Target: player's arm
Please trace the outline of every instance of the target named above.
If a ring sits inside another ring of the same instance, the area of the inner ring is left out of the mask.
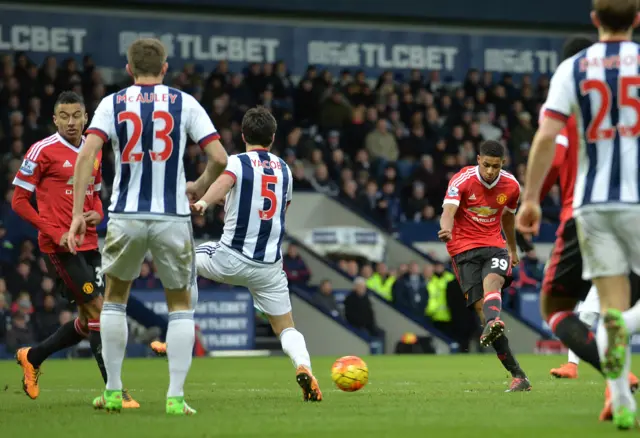
[[[63,230],[43,220],[31,203],[31,198],[33,193],[43,177],[43,173],[46,172],[47,162],[43,151],[35,146],[28,150],[23,162],[13,181],[15,188],[11,204],[13,209],[20,217],[28,222],[36,228],[39,232],[49,236],[56,242],[63,245],[62,238],[66,230]]]
[[[235,183],[235,178],[228,173],[225,172],[213,182],[202,198],[192,205],[192,211],[203,215],[209,205],[215,205],[224,199]]]
[[[202,197],[205,192],[222,173],[226,169],[228,157],[225,149],[219,140],[220,136],[217,131],[207,113],[198,102],[194,99],[190,100],[191,115],[188,119],[186,128],[187,132],[192,139],[197,142],[207,157],[208,161],[204,172],[195,182],[188,184],[187,191],[191,194],[198,198]]]
[[[443,212],[440,219],[440,230],[438,233],[438,237],[444,242],[449,242],[452,238],[452,232],[454,223],[454,219],[460,203],[462,195],[461,183],[459,178],[460,174],[456,174],[450,181],[443,203]]]
[[[552,164],[547,174],[542,187],[540,195],[540,202],[544,199],[558,179],[559,173],[566,159],[568,146],[568,135],[567,135],[566,126],[561,133],[555,140],[556,144],[554,158]]]
[[[193,204],[191,208],[194,213],[204,214],[209,205],[216,204],[223,200],[235,184],[237,178],[241,173],[242,164],[237,156],[231,156],[228,160],[227,165],[223,172],[209,187],[199,201]]]
[[[81,245],[84,239],[87,223],[83,214],[86,195],[86,191],[89,185],[93,171],[93,166],[97,156],[112,131],[114,117],[113,108],[113,101],[107,96],[99,105],[96,110],[90,126],[87,132],[87,137],[83,146],[78,153],[74,170],[73,201],[74,199],[72,217],[73,217],[69,232],[73,238],[69,239],[69,248],[72,253],[76,253],[76,244]]]
[[[65,246],[65,242],[62,239],[66,231],[55,226],[43,220],[30,202],[33,192],[21,186],[17,185],[14,191],[11,204],[12,208],[20,217],[28,222],[40,232],[48,236],[53,240],[62,246]]]
[[[575,87],[572,74],[573,70],[573,62],[569,60],[559,66],[551,81],[544,117],[534,138],[528,161],[525,184],[525,192],[523,198],[523,203],[534,202],[539,204],[542,187],[546,176],[553,162],[555,153],[556,139],[566,125],[576,101]]]
[[[96,179],[94,183],[92,201],[92,210],[84,213],[85,220],[89,226],[96,226],[103,220],[104,216],[103,204],[101,198],[101,189],[102,183],[101,168],[98,172]]]
[[[516,234],[516,216],[515,216],[520,194],[520,188],[518,183],[514,181],[517,186],[517,191],[513,194],[504,208],[501,220],[502,229],[505,235],[508,250],[511,257],[511,262],[513,266],[517,265],[519,263],[517,239]]]

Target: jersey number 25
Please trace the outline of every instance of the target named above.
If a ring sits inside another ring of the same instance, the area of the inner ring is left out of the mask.
[[[122,151],[121,163],[133,163],[142,161],[144,156],[144,152],[133,152],[133,150],[140,140],[143,129],[143,123],[140,116],[137,113],[129,111],[119,112],[117,117],[119,125],[127,121],[131,121],[132,131],[129,136],[129,139]],[[165,123],[162,129],[154,130],[154,139],[161,141],[164,145],[163,149],[159,152],[153,151],[149,151],[151,160],[155,162],[160,162],[168,160],[171,156],[174,149],[173,140],[170,136],[174,128],[174,120],[172,115],[166,111],[153,111],[151,120],[155,121],[160,119]]]
[[[599,110],[595,117],[589,125],[586,132],[587,139],[591,144],[601,140],[610,140],[614,138],[617,130],[620,136],[627,137],[636,137],[640,136],[640,99],[632,91],[640,86],[640,76],[620,76],[618,86],[618,102],[612,102],[613,98],[613,94],[611,88],[606,81],[595,79],[587,79],[580,82],[580,91],[583,96],[587,96],[591,92],[595,92],[600,95],[601,103]],[[634,126],[621,126],[606,128],[601,127],[607,115],[611,113],[612,103],[621,108],[626,107],[633,109],[637,115],[637,120]]]

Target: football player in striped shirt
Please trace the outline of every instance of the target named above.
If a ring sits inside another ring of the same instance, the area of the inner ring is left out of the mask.
[[[166,294],[168,310],[167,352],[170,376],[165,412],[174,415],[191,415],[196,413],[184,400],[184,383],[191,364],[195,337],[194,308],[191,297],[195,288],[194,249],[188,195],[210,185],[223,171],[227,162],[227,155],[219,140],[219,135],[206,112],[193,96],[161,84],[168,68],[166,50],[158,39],[140,39],[129,46],[127,70],[134,79],[135,84],[104,98],[98,107],[88,130],[86,143],[78,155],[74,175],[74,213],[70,231],[69,246],[72,253],[83,242],[87,224],[82,215],[82,203],[95,157],[105,143],[110,142],[114,150],[116,165],[113,191],[109,208],[109,220],[103,253],[103,270],[106,275],[106,293],[100,320],[104,357],[108,378],[105,393],[94,400],[94,406],[117,412],[122,408],[122,390],[121,371],[127,340],[126,306],[132,281],[138,277],[146,252],[151,252]],[[182,163],[188,136],[199,144],[208,158],[207,170],[194,184],[187,185]]]
[[[575,116],[578,127],[578,163],[574,189],[573,210],[583,262],[583,279],[592,280],[598,291],[603,317],[599,323],[597,341],[603,370],[611,391],[614,422],[618,428],[627,429],[634,426],[637,406],[629,387],[631,359],[628,335],[640,329],[640,308],[628,311],[630,303],[630,271],[640,274],[640,99],[637,94],[640,83],[640,46],[632,41],[633,29],[640,23],[639,0],[593,0],[592,20],[599,33],[598,42],[563,62],[556,71],[552,79],[543,120],[534,140],[528,165],[524,196],[519,221],[522,232],[538,232],[541,214],[539,202],[542,184],[554,158],[555,140],[571,116]]]
[[[303,335],[294,327],[287,277],[283,269],[281,245],[285,232],[285,218],[287,209],[292,199],[292,173],[285,161],[270,152],[277,128],[276,121],[268,109],[259,107],[247,111],[242,122],[242,134],[246,147],[246,152],[230,157],[225,170],[199,201],[192,206],[194,212],[204,214],[209,205],[214,205],[224,200],[225,216],[224,232],[220,242],[203,244],[196,249],[196,263],[198,275],[218,282],[247,287],[253,296],[256,308],[267,315],[274,332],[280,339],[283,350],[291,359],[296,369],[296,379],[303,392],[303,400],[317,402],[323,399],[317,380],[312,373],[310,358]]]

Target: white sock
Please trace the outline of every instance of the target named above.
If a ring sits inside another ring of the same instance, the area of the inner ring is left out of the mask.
[[[640,300],[634,306],[623,313],[623,318],[630,335],[635,334],[640,331]]]
[[[577,365],[579,365],[580,361],[579,357],[571,350],[569,350],[568,355],[568,362]]]
[[[195,325],[192,311],[176,311],[169,313],[169,318],[168,329],[166,338],[167,344],[167,355],[169,364],[170,382],[167,397],[182,397],[184,394],[184,384],[192,362],[192,357],[195,340]]]
[[[191,301],[191,307],[194,311],[195,313],[196,306],[197,308],[199,292],[197,282],[195,279],[193,283],[189,288],[190,297]]]
[[[122,390],[123,386],[121,376],[122,366],[125,354],[128,336],[128,328],[126,316],[126,304],[121,304],[108,302],[104,302],[100,318],[102,349],[102,354],[108,376],[106,386],[106,390]]]
[[[607,383],[611,392],[612,404],[614,410],[621,406],[625,406],[635,412],[636,410],[636,402],[631,392],[629,385],[629,374],[631,366],[631,349],[629,348],[627,352],[627,359],[622,373],[620,377],[616,379],[607,379]],[[599,354],[601,361],[605,359],[605,354],[608,344],[608,339],[607,332],[602,319],[599,320],[596,337],[598,346]]]
[[[284,329],[280,335],[280,340],[283,350],[290,358],[296,368],[303,365],[311,369],[311,365],[310,356],[307,350],[305,340],[302,334],[294,328],[292,327]]]

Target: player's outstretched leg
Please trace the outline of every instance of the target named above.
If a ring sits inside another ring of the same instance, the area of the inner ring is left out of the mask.
[[[519,392],[530,391],[532,387],[525,373],[520,366],[514,355],[510,349],[507,337],[502,335],[492,343],[493,348],[494,348],[499,359],[506,370],[511,373],[513,379],[508,390],[505,392]]]
[[[487,347],[491,345],[500,337],[504,334],[505,328],[505,323],[500,319],[502,306],[501,290],[505,282],[505,278],[501,275],[494,273],[489,273],[483,280],[483,295],[482,312],[484,316],[484,320],[485,326],[482,334],[480,338],[480,343],[483,347]]]
[[[288,355],[296,369],[296,380],[302,391],[304,401],[320,402],[323,397],[317,380],[312,373],[311,362],[304,337],[294,326],[291,311],[283,315],[275,316],[267,315],[269,319],[274,332],[279,335],[280,341],[284,352]]]
[[[39,394],[39,386],[40,366],[48,357],[54,353],[76,345],[86,337],[86,332],[80,320],[76,318],[62,326],[47,339],[33,347],[20,348],[16,354],[16,359],[23,371],[23,390],[31,399],[36,399]]]

